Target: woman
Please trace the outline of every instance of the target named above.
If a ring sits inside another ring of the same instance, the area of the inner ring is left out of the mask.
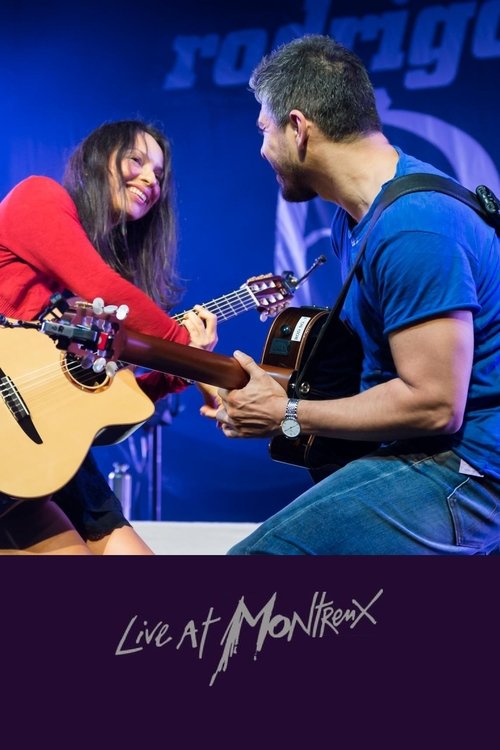
[[[216,316],[197,306],[185,316],[181,327],[164,312],[177,300],[180,291],[175,274],[176,233],[173,207],[170,147],[164,135],[156,128],[138,120],[109,123],[94,130],[79,146],[68,161],[63,187],[52,179],[34,176],[20,182],[0,204],[0,312],[10,318],[35,319],[47,306],[52,295],[66,290],[87,301],[101,296],[107,304],[128,305],[127,328],[146,334],[212,351],[216,343]],[[9,554],[153,554],[125,519],[120,504],[89,454],[73,479],[63,489],[44,499],[20,501],[0,495],[0,551]],[[150,371],[136,378],[143,391],[153,400],[186,387],[184,379]]]

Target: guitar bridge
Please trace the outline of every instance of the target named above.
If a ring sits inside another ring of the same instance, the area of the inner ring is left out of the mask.
[[[33,422],[28,408],[15,384],[7,374],[0,368],[0,392],[4,402],[14,418],[25,433],[32,441],[38,444],[42,444],[42,440]]]

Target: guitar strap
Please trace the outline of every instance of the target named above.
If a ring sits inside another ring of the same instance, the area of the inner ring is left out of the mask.
[[[496,229],[496,233],[500,237],[500,202],[493,192],[487,187],[483,185],[478,186],[475,193],[470,191],[452,179],[429,173],[415,173],[399,177],[391,181],[383,193],[375,208],[364,235],[359,251],[335,301],[296,380],[295,389],[297,393],[315,359],[321,343],[334,320],[338,319],[352,281],[362,261],[369,235],[382,212],[399,197],[413,192],[430,191],[435,191],[447,194],[463,202],[479,214],[485,221]]]

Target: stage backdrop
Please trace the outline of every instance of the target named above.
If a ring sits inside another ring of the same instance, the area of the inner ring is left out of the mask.
[[[231,292],[253,275],[290,269],[299,275],[323,252],[329,260],[295,297],[294,304],[329,305],[339,287],[338,270],[327,240],[331,207],[319,200],[291,206],[280,201],[273,172],[259,156],[260,140],[255,124],[259,108],[247,88],[249,74],[262,55],[281,42],[304,33],[328,33],[351,47],[364,59],[374,81],[385,132],[394,143],[458,177],[469,189],[486,182],[499,194],[499,116],[500,0],[437,3],[432,0],[247,0],[237,3],[195,1],[105,2],[20,2],[3,10],[0,28],[1,92],[0,190],[2,197],[18,181],[31,174],[45,174],[60,180],[65,159],[79,140],[104,121],[138,116],[159,123],[172,139],[180,231],[180,271],[187,287],[182,308]],[[200,396],[193,388],[179,398],[162,403],[158,416],[161,426],[138,430],[134,439],[113,449],[94,449],[99,463],[107,473],[115,460],[130,464],[133,480],[133,517],[184,520],[262,520],[310,485],[305,471],[273,463],[268,457],[266,441],[227,441],[213,424],[199,417]],[[259,360],[269,325],[253,310],[221,325],[218,352],[229,354],[239,347]],[[147,483],[161,459],[162,488]]]

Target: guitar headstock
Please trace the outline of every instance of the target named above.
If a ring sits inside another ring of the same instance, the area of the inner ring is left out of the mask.
[[[297,280],[291,272],[286,272],[282,275],[266,274],[249,278],[244,286],[247,287],[255,299],[256,306],[261,315],[261,320],[265,320],[276,316],[290,304],[297,284]]]
[[[91,303],[78,299],[72,299],[69,307],[60,318],[42,321],[40,330],[56,341],[57,348],[64,350],[78,359],[82,368],[113,377],[118,368],[117,360],[122,349],[122,341],[124,334],[124,329],[121,324],[128,314],[128,308],[125,304],[121,306],[111,305],[105,306],[101,298],[97,298]]]
[[[285,271],[280,275],[276,275],[268,274],[260,276],[252,277],[248,280],[246,285],[256,300],[257,309],[261,312],[261,320],[265,321],[269,317],[274,317],[288,306],[295,292],[305,281],[315,269],[326,262],[326,257],[323,255],[318,257],[300,278],[297,278],[292,271]]]

